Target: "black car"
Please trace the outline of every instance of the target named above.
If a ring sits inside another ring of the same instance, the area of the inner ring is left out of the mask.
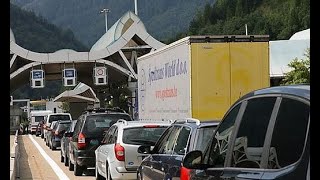
[[[137,149],[139,153],[150,154],[150,155],[146,157],[138,168],[137,175],[137,180],[148,179],[179,179],[180,175],[181,164],[184,156],[187,152],[194,150],[204,150],[208,142],[212,137],[216,128],[220,121],[205,121],[201,122],[197,119],[190,119],[185,119],[177,120],[169,127],[166,130],[159,139],[153,149],[150,152],[151,146],[141,146]]]
[[[72,134],[72,138],[69,144],[70,151],[69,152],[69,170],[74,170],[74,175],[78,176],[82,175],[83,171],[89,168],[95,168],[95,150],[100,144],[104,136],[104,133],[108,130],[110,126],[118,120],[123,119],[128,121],[132,121],[131,116],[123,111],[124,110],[110,108],[106,109],[102,109],[97,109],[85,111],[78,119],[76,123],[74,131]]]
[[[49,147],[50,149],[54,150],[61,146],[61,139],[66,130],[70,127],[71,123],[71,121],[69,120],[60,120],[56,122],[52,129],[48,128],[47,130],[49,131],[48,137]]]
[[[68,129],[66,130],[61,139],[60,152],[61,163],[62,162],[64,162],[64,165],[67,166],[69,165],[69,143],[72,137],[72,133],[74,130],[75,125],[77,121],[78,120],[72,120],[72,121]]]
[[[186,154],[182,166],[192,170],[185,174],[186,179],[247,179],[301,180],[310,179],[310,134],[309,130],[310,122],[310,85],[290,85],[266,88],[254,91],[242,97],[230,107],[209,143],[204,153],[200,151],[192,151]]]

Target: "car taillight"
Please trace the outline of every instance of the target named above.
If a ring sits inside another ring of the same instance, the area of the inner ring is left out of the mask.
[[[78,149],[82,149],[85,148],[86,145],[85,138],[84,134],[80,133],[78,136],[78,141],[77,146],[78,144]]]
[[[124,147],[119,144],[116,144],[114,148],[115,152],[115,153],[117,160],[121,161],[125,161],[125,151]]]
[[[191,170],[182,166],[180,169],[180,180],[190,180],[190,172]]]

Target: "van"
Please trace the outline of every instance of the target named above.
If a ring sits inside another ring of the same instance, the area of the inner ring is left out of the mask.
[[[30,119],[31,117],[29,127],[30,134],[36,134],[37,136],[42,133],[40,133],[40,129],[38,129],[38,127],[39,123],[43,123],[48,114],[50,114],[53,112],[50,110],[35,110],[30,112]]]

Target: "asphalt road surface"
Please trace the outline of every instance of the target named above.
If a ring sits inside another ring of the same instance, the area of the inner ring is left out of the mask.
[[[18,140],[19,147],[20,151],[20,157],[18,165],[20,166],[20,172],[18,175],[20,180],[55,180],[59,179],[68,180],[68,179],[73,180],[79,179],[86,180],[91,180],[95,179],[94,174],[94,169],[90,169],[81,176],[74,176],[73,171],[69,171],[67,166],[64,165],[64,163],[60,162],[60,149],[55,150],[51,150],[50,148],[46,146],[44,140],[34,135],[19,135]]]

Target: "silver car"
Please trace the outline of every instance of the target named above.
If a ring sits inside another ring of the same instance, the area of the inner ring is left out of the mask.
[[[139,154],[137,151],[138,147],[142,145],[149,145],[154,146],[156,142],[165,130],[166,128],[170,126],[172,122],[168,120],[158,121],[132,121],[118,120],[106,133],[101,143],[103,143],[95,150],[96,164],[95,171],[96,179],[102,179],[106,178],[107,180],[112,179],[136,179],[136,173],[139,166],[142,160],[147,154]]]

